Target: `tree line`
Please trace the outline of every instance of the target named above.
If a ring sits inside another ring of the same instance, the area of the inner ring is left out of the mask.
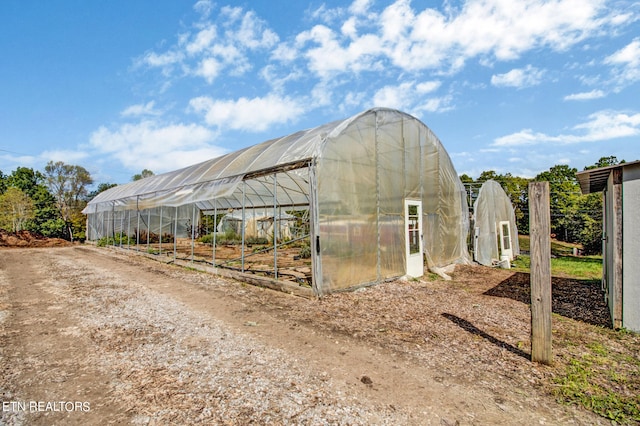
[[[42,172],[20,166],[9,175],[5,175],[0,170],[0,228],[13,232],[27,230],[49,237],[56,237],[71,240],[85,240],[86,221],[82,211],[89,201],[99,193],[117,185],[109,183],[99,183],[94,191],[88,192],[94,182],[89,172],[81,166],[66,164],[62,162],[49,162]],[[556,165],[530,179],[514,176],[509,173],[499,175],[494,171],[483,171],[476,180],[463,173],[460,178],[467,191],[469,205],[472,207],[482,183],[491,179],[497,181],[509,196],[515,211],[519,234],[527,235],[529,231],[528,198],[528,184],[533,181],[550,181],[552,233],[560,241],[582,244],[585,254],[596,254],[601,252],[602,225],[602,194],[582,195],[576,176],[577,170],[566,165]],[[614,156],[600,158],[594,165],[586,166],[584,170],[625,163]],[[155,174],[145,168],[141,173],[134,175],[131,180],[138,180]]]
[[[498,182],[508,195],[514,208],[519,234],[529,235],[528,184],[534,181],[548,181],[550,185],[551,228],[554,238],[565,242],[581,244],[585,254],[600,254],[602,250],[602,193],[582,195],[577,178],[578,169],[563,165],[556,165],[530,179],[514,176],[509,173],[502,175],[492,171],[484,171],[476,181],[464,173],[460,178],[467,191],[469,206],[473,205],[482,184],[486,181],[492,179]],[[610,166],[624,163],[624,160],[619,160],[614,156],[600,158],[594,165],[585,166],[584,170]]]
[[[86,219],[82,211],[89,201],[99,193],[117,185],[109,183],[100,183],[93,192],[88,190],[94,182],[89,172],[82,166],[50,161],[42,171],[20,166],[7,176],[0,169],[0,229],[12,232],[26,230],[49,237],[62,238],[70,241],[86,239]],[[137,180],[154,174],[145,168],[141,174],[133,175],[132,180]]]

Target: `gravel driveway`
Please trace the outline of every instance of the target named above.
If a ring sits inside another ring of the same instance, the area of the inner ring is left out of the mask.
[[[524,359],[526,346],[519,352],[508,349],[527,339],[525,326],[499,337],[506,347],[476,336],[467,336],[469,343],[452,338],[449,345],[439,329],[423,335],[422,345],[402,337],[403,328],[394,323],[396,317],[410,314],[409,307],[397,313],[390,304],[387,312],[354,312],[359,297],[392,291],[432,292],[429,298],[448,298],[427,282],[391,283],[349,294],[309,300],[109,250],[83,246],[60,248],[10,249],[0,250],[0,355],[2,374],[2,424],[164,424],[337,424],[341,425],[514,424],[606,424],[601,418],[573,407],[561,406],[538,389],[536,379],[548,373]],[[455,320],[464,314],[451,310],[449,316],[434,317],[455,334],[468,335]],[[495,360],[485,367],[468,358],[467,345],[477,345],[478,358]],[[336,325],[337,321],[358,325],[355,329]],[[511,300],[496,303],[511,303],[522,311],[521,303]]]

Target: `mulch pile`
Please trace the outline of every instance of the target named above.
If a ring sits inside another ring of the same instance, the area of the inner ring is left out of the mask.
[[[33,247],[63,247],[72,245],[72,243],[66,240],[58,238],[49,238],[37,233],[24,230],[13,233],[0,229],[0,247],[18,247],[22,248]]]

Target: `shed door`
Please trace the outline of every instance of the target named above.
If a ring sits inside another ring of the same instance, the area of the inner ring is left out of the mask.
[[[501,257],[504,256],[509,256],[509,260],[513,260],[512,242],[511,238],[510,227],[510,221],[499,221],[500,237],[500,248],[501,252],[500,253]]]
[[[422,238],[423,234],[422,217],[422,205],[421,201],[411,200],[405,200],[405,204],[406,260],[406,275],[413,277],[419,277],[424,274],[423,259],[423,243]]]

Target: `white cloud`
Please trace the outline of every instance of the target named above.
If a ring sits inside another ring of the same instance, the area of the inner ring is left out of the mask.
[[[317,25],[310,30],[300,33],[296,38],[296,48],[308,61],[307,67],[321,78],[327,79],[340,73],[347,72],[357,73],[363,71],[381,70],[381,65],[375,62],[382,49],[379,42],[375,36],[370,35],[357,38],[344,49],[340,44],[340,38],[338,34],[328,27],[321,25]],[[315,47],[308,47],[304,50],[307,43],[313,43]]]
[[[88,158],[89,154],[85,151],[73,150],[49,150],[42,152],[39,156],[43,162],[54,161],[60,161],[64,162],[68,164],[72,164]]]
[[[165,76],[171,77],[175,69],[179,69],[183,73],[180,77],[185,75],[189,76],[202,77],[209,85],[227,70],[233,76],[239,76],[244,74],[252,68],[252,63],[249,59],[250,54],[259,50],[270,51],[279,41],[278,35],[268,27],[265,21],[257,17],[253,11],[245,12],[242,8],[225,6],[221,8],[215,22],[208,21],[194,24],[193,31],[188,31],[179,35],[175,44],[168,48],[166,52],[149,52],[137,60],[137,65],[145,65],[152,68],[160,68]],[[196,9],[211,13],[213,6],[208,2],[196,3]]]
[[[640,66],[640,39],[636,38],[635,40],[626,46],[605,59],[605,63],[617,64],[630,65],[636,67]]]
[[[242,18],[240,28],[237,30],[233,30],[228,34],[229,38],[232,38],[240,42],[240,45],[250,49],[267,48],[271,48],[279,41],[279,37],[275,32],[268,28],[266,28],[266,22],[258,18],[253,11],[251,11],[244,14]]]
[[[374,95],[372,101],[373,105],[383,107],[387,107],[402,110],[408,110],[434,112],[442,111],[448,109],[448,105],[452,100],[450,96],[441,97],[425,98],[424,95],[434,92],[440,87],[441,81],[428,81],[420,83],[410,82],[405,82],[398,85],[387,85],[378,90]]]
[[[242,97],[236,100],[217,100],[204,96],[195,98],[190,101],[190,106],[193,111],[203,114],[206,124],[220,128],[257,132],[264,131],[272,125],[296,121],[295,120],[306,110],[301,102],[291,98],[271,94],[263,98],[259,97],[250,99]]]
[[[195,74],[202,77],[210,84],[214,81],[216,77],[220,74],[222,66],[215,58],[204,58],[200,63],[196,69]]]
[[[528,64],[526,68],[514,69],[506,73],[493,75],[491,78],[491,84],[497,87],[512,87],[521,88],[534,86],[540,83],[545,71],[543,71],[538,69]]]
[[[366,14],[371,6],[372,2],[372,0],[354,0],[349,9],[350,12],[355,15],[362,15]]]
[[[126,117],[134,117],[146,115],[160,115],[160,113],[154,109],[155,105],[155,101],[151,101],[145,104],[139,104],[131,105],[121,112],[121,116]]]
[[[566,101],[572,101],[577,100],[577,101],[597,99],[602,98],[606,96],[605,92],[601,90],[594,89],[594,90],[588,92],[584,92],[572,94],[565,96],[564,99]]]
[[[214,6],[213,5],[211,1],[212,0],[198,0],[195,4],[193,8],[199,13],[201,14],[202,19],[204,19],[208,18],[212,11]]]
[[[416,87],[417,91],[422,94],[430,93],[437,90],[441,85],[442,83],[439,81],[427,81],[429,82],[425,82],[417,84]]]
[[[147,168],[157,173],[172,170],[194,164],[208,158],[212,158],[225,154],[226,150],[209,144],[215,139],[215,133],[205,127],[192,124],[162,124],[152,120],[146,120],[135,124],[124,124],[115,129],[109,129],[103,126],[94,132],[90,138],[90,145],[101,153],[109,155],[131,170],[139,170]]]
[[[427,99],[421,104],[416,106],[415,108],[420,111],[431,112],[443,112],[451,110],[453,108],[451,104],[453,100],[452,96],[449,95],[441,97],[438,97]]]
[[[165,68],[171,65],[181,62],[184,58],[183,52],[169,51],[161,54],[158,54],[154,52],[150,52],[143,56],[140,62],[152,67],[158,67]]]
[[[610,65],[614,67],[614,74],[618,81],[619,85],[624,85],[627,83],[632,83],[640,80],[640,38],[636,38],[626,46],[603,60],[605,64]]]
[[[211,47],[212,42],[216,39],[217,33],[217,28],[213,25],[207,25],[206,27],[198,32],[191,42],[188,42],[185,48],[188,54],[193,55],[200,53]]]
[[[398,109],[406,109],[409,105],[410,101],[406,95],[408,93],[412,93],[413,83],[404,83],[397,86],[386,86],[377,91],[374,95],[373,100],[373,105]]]
[[[585,130],[586,134],[578,141],[597,141],[613,139],[623,137],[635,136],[640,134],[640,113],[630,115],[624,112],[607,110],[600,111],[589,116],[590,121],[578,125],[573,128],[580,130]]]
[[[323,78],[330,78],[333,73],[348,72],[354,69],[364,69],[366,64],[386,61],[403,70],[412,71],[434,69],[450,73],[459,71],[468,60],[474,58],[487,63],[487,56],[501,61],[517,59],[525,52],[544,47],[557,51],[563,51],[609,25],[622,25],[625,21],[615,12],[609,12],[601,0],[580,0],[509,2],[498,0],[469,0],[456,8],[446,3],[446,15],[434,8],[414,9],[410,0],[397,0],[377,14],[370,10],[370,2],[362,1],[354,2],[348,12],[341,8],[331,9],[322,8],[322,15],[331,15],[332,19],[324,20],[325,24],[299,34],[296,47],[307,57],[310,69]],[[331,24],[337,17],[342,19],[334,31]],[[368,49],[354,48],[367,39]],[[323,65],[321,56],[331,63]]]
[[[640,135],[640,113],[630,114],[618,111],[605,110],[591,114],[588,118],[589,120],[573,127],[575,133],[563,134],[553,136],[538,132],[534,132],[530,129],[525,129],[521,131],[495,139],[493,146],[509,147],[530,145],[544,143],[554,143],[567,144],[606,141],[624,137],[636,136]]]

